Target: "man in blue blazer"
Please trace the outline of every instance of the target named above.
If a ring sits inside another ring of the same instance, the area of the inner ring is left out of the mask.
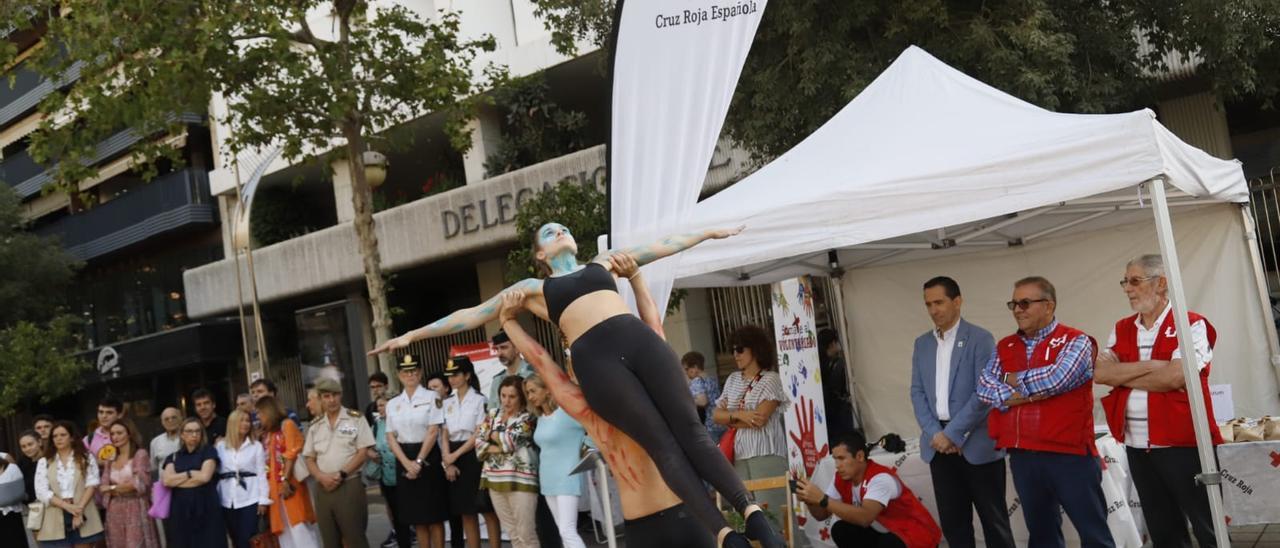
[[[990,332],[961,319],[962,298],[958,284],[950,277],[940,276],[928,280],[923,287],[925,304],[935,327],[915,340],[912,361],[911,399],[917,421],[922,431],[920,446],[921,456],[930,466],[941,526],[949,547],[975,547],[972,515],[975,509],[982,524],[986,546],[1013,548],[1014,543],[1005,503],[1006,482],[1005,453],[997,450],[987,430],[988,406],[981,403],[976,394],[976,380],[994,351],[994,339]]]

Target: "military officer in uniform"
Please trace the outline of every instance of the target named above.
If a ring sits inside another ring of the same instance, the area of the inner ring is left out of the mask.
[[[360,472],[366,457],[366,449],[374,445],[373,434],[361,413],[342,407],[342,387],[335,379],[321,378],[315,385],[323,413],[308,426],[303,452],[307,467],[319,488],[315,493],[315,510],[323,544],[328,547],[367,548],[366,530],[368,521],[367,499]]]

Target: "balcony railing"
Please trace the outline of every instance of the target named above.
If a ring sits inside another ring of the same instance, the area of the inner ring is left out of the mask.
[[[82,63],[77,62],[55,81],[44,79],[26,63],[21,64],[11,72],[15,79],[12,88],[7,82],[0,82],[0,128],[3,128],[19,120],[34,109],[40,101],[56,89],[63,88],[79,79]]]
[[[50,182],[52,175],[49,169],[35,162],[30,156],[28,151],[23,151],[7,158],[0,162],[0,180],[14,188],[21,198],[25,199],[38,194],[45,185]],[[87,163],[93,165],[118,156],[126,152],[134,145],[144,138],[132,129],[126,129],[111,136],[99,144],[94,155]],[[203,118],[196,114],[188,113],[177,117],[176,120],[189,124],[200,123]]]
[[[60,237],[63,247],[73,256],[81,260],[93,259],[160,235],[191,228],[214,226],[217,221],[217,209],[209,194],[208,173],[201,169],[184,169],[161,176],[110,201],[85,211],[67,216],[36,230],[39,234]]]

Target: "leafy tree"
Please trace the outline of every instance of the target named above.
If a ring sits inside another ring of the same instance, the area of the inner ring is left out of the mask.
[[[467,40],[460,37],[457,15],[432,13],[430,20],[400,4],[359,0],[8,0],[0,14],[0,28],[30,29],[47,24],[44,42],[66,46],[40,48],[26,61],[48,79],[57,78],[78,65],[80,78],[67,89],[50,94],[38,107],[47,116],[32,137],[31,150],[36,161],[55,165],[55,188],[66,190],[96,171],[88,162],[98,142],[125,127],[147,137],[183,131],[175,113],[206,112],[215,94],[226,99],[226,112],[214,113],[233,130],[225,142],[228,153],[280,144],[287,160],[317,159],[335,146],[334,157],[344,158],[352,168],[354,221],[378,343],[391,337],[391,323],[362,154],[374,133],[428,112],[450,112],[449,130],[456,146],[465,144],[464,117],[481,80],[471,69],[478,53],[494,49],[493,39]],[[155,140],[145,140],[133,151],[146,162],[159,158],[180,161],[180,152]],[[0,63],[10,64],[18,49],[9,41],[0,42]],[[382,370],[391,372],[392,357],[382,357]]]
[[[486,176],[492,177],[585,148],[587,142],[583,132],[587,125],[587,116],[579,111],[564,109],[550,98],[550,89],[542,72],[511,80],[492,92],[494,105],[502,111],[504,129],[501,140],[496,149],[485,161]]]
[[[1152,102],[1156,75],[1166,68],[1165,53],[1194,52],[1201,60],[1194,82],[1228,98],[1255,97],[1270,103],[1280,92],[1280,3],[1273,0],[1108,0],[1048,0],[981,2],[970,0],[848,0],[840,2],[817,2],[810,0],[769,0],[725,123],[726,134],[761,158],[779,156],[824,123],[878,75],[909,45],[917,44],[957,68],[1014,95],[1048,109],[1075,112],[1104,112],[1126,110]],[[549,23],[555,44],[563,51],[572,51],[576,42],[605,43],[614,16],[610,0],[538,0],[536,12]],[[1139,34],[1151,47],[1141,48]]]
[[[75,391],[88,364],[72,356],[77,345],[73,335],[76,319],[64,311],[63,302],[79,264],[64,252],[56,241],[34,235],[27,230],[21,212],[19,196],[8,185],[0,184],[0,265],[0,301],[6,304],[0,308],[0,415],[8,415],[35,393],[45,402]]]

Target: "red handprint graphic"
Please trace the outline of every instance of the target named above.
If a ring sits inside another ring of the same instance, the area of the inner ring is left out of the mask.
[[[800,449],[807,478],[811,477],[818,461],[829,453],[829,444],[824,444],[821,448],[817,447],[814,437],[815,415],[813,401],[801,396],[799,403],[795,404],[795,409],[800,433],[789,432],[790,437]]]

